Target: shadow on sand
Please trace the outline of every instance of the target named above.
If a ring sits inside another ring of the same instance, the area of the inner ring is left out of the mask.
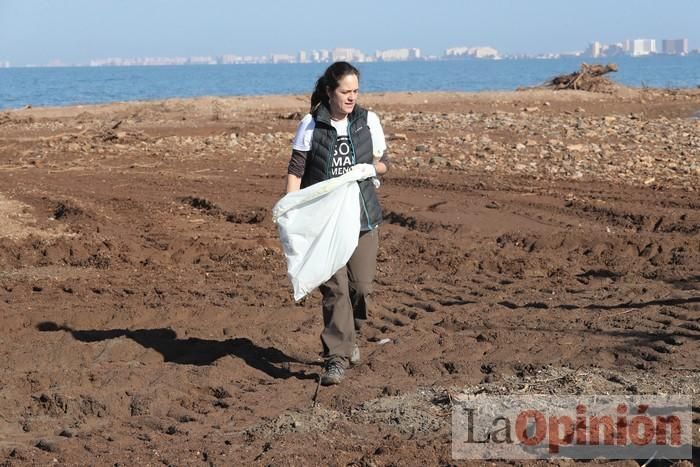
[[[221,341],[196,338],[178,339],[176,333],[171,329],[164,328],[131,330],[123,329],[99,330],[78,330],[65,326],[61,326],[53,322],[42,322],[37,325],[37,329],[42,332],[54,332],[63,331],[71,333],[74,338],[82,342],[96,342],[125,337],[129,338],[146,348],[154,349],[164,357],[165,362],[192,365],[209,365],[221,357],[231,355],[242,359],[251,367],[261,371],[274,378],[281,379],[287,379],[293,377],[300,379],[315,379],[316,375],[312,373],[308,374],[304,371],[294,372],[284,367],[287,363],[305,363],[287,355],[275,348],[271,347],[264,348],[258,346],[248,338],[238,338]]]

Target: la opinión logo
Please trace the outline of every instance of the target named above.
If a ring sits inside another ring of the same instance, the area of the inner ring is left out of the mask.
[[[598,457],[620,459],[662,454],[666,458],[680,459],[692,457],[692,415],[690,398],[685,396],[604,396],[578,397],[538,396],[461,397],[453,410],[453,456],[458,459],[531,458],[565,457],[581,459],[590,459]]]

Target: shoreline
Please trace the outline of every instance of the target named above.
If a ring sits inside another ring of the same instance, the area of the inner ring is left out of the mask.
[[[527,103],[540,101],[565,102],[578,101],[583,103],[592,102],[631,101],[635,99],[669,97],[679,96],[689,99],[700,96],[700,88],[634,88],[621,86],[613,92],[606,93],[572,90],[554,90],[543,88],[528,88],[498,91],[416,91],[366,92],[360,94],[360,104],[366,107],[386,105],[391,106],[396,105],[419,106],[435,104],[455,104],[467,102],[477,103],[492,102],[498,104],[521,102]],[[240,110],[260,109],[267,110],[297,109],[304,106],[310,95],[298,94],[266,94],[262,95],[219,96],[209,95],[190,97],[175,97],[162,99],[115,101],[96,103],[70,104],[55,106],[39,106],[29,105],[22,107],[0,109],[0,115],[34,115],[48,118],[73,116],[85,111],[118,111],[127,108],[143,108],[151,106],[171,106],[194,105],[194,106],[222,104]]]
[[[55,71],[35,72],[26,76],[14,69],[0,76],[0,80],[7,92],[7,99],[0,99],[0,111],[21,109],[27,104],[38,108],[101,105],[117,102],[134,103],[179,99],[293,96],[310,94],[319,70],[292,65],[279,65],[280,69],[265,67],[206,66],[170,67],[164,71],[158,71],[158,67],[92,67],[84,71],[72,71],[72,67]],[[522,88],[539,86],[553,78],[578,71],[584,59],[580,57],[569,60],[536,60],[526,63],[518,61],[446,61],[420,65],[404,62],[377,63],[363,71],[362,93],[382,94],[386,92],[397,93],[510,93]],[[700,62],[690,58],[677,62],[657,58],[650,61],[619,58],[611,61],[618,65],[619,72],[607,76],[618,86],[634,93],[646,90],[693,92],[700,84],[697,72]]]

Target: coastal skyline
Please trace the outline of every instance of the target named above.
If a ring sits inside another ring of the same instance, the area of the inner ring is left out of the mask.
[[[575,11],[559,2],[545,0],[529,3],[504,0],[494,2],[445,0],[433,3],[429,9],[419,2],[373,2],[357,0],[353,7],[339,11],[329,10],[327,2],[309,0],[302,9],[283,1],[260,1],[250,5],[211,0],[196,2],[154,0],[147,2],[105,0],[101,1],[0,0],[0,61],[16,66],[56,64],[88,64],[91,60],[118,57],[268,56],[274,54],[295,54],[299,51],[353,47],[371,54],[380,49],[420,48],[424,56],[441,56],[450,47],[493,47],[506,56],[572,52],[584,50],[593,41],[612,43],[635,38],[672,39],[687,38],[691,49],[697,49],[700,39],[694,19],[700,16],[700,3],[688,0],[669,1],[661,5],[652,1],[623,1],[612,3],[593,0]]]
[[[408,48],[384,50],[378,50],[372,55],[355,48],[315,49],[311,51],[299,51],[295,54],[272,54],[264,56],[245,56],[229,54],[215,57],[211,56],[179,57],[133,57],[127,58],[119,57],[91,60],[88,66],[148,66],[171,65],[211,65],[307,63],[328,63],[336,61],[346,61],[359,63],[385,61],[425,61],[463,59],[482,59],[491,60],[533,58],[540,59],[556,59],[564,57],[609,58],[624,56],[636,57],[654,55],[700,55],[700,49],[690,50],[686,38],[671,40],[666,39],[659,41],[662,47],[658,48],[656,39],[629,39],[611,44],[602,44],[597,41],[592,41],[586,49],[567,53],[545,53],[533,56],[521,55],[503,55],[497,50],[489,46],[475,47],[463,46],[446,49],[442,56],[424,56],[420,48]],[[64,64],[56,63],[48,66],[64,66]],[[0,69],[4,65],[0,61]]]

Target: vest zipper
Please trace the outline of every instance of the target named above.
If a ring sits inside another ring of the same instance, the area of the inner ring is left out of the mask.
[[[352,124],[355,122],[349,120],[348,123],[347,128],[348,138],[349,140],[352,153],[352,164],[355,165],[356,163],[356,156],[354,148],[354,145],[352,141]]]
[[[354,146],[352,139],[352,125],[354,121],[349,120],[348,123],[347,131],[353,158],[353,165],[356,165],[356,156]],[[367,219],[367,223],[369,230],[373,230],[376,227],[372,225],[366,205],[362,190],[360,186],[360,196],[362,207],[364,211],[366,219]]]
[[[326,170],[326,180],[331,178],[330,172],[332,168],[333,154],[337,140],[337,132],[334,127],[333,128],[331,124],[331,128],[333,132],[333,140],[328,154]]]

